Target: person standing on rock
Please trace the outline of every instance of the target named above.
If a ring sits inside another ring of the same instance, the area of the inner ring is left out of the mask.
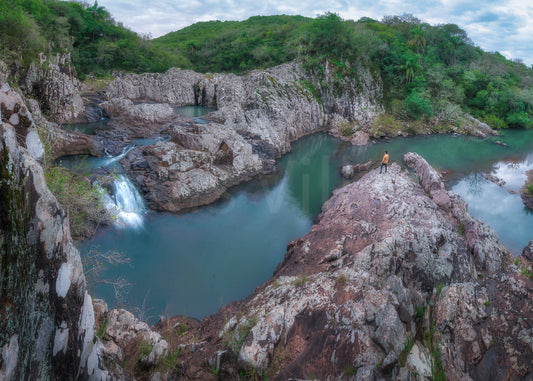
[[[382,160],[380,168],[380,175],[382,172],[383,168],[385,168],[385,173],[387,173],[387,167],[389,159],[388,151],[385,151],[385,153]]]

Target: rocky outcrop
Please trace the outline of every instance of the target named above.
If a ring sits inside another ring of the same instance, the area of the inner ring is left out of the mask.
[[[94,333],[95,322],[91,297],[87,291],[80,256],[71,239],[68,220],[65,213],[47,187],[42,168],[38,161],[42,153],[36,136],[32,137],[35,127],[19,95],[3,84],[0,94],[2,104],[0,134],[0,279],[0,335],[1,361],[0,378],[4,380],[43,379],[105,379],[105,374],[99,369],[98,348]]]
[[[169,355],[169,344],[162,338],[160,334],[151,330],[147,323],[141,321],[134,317],[132,313],[123,309],[114,309],[109,311],[106,303],[102,300],[94,300],[95,317],[99,328],[99,335],[103,345],[101,353],[103,359],[107,367],[114,372],[117,378],[124,378],[124,370],[117,364],[125,364],[127,360],[135,359],[135,363],[126,365],[135,366],[147,369],[152,369],[161,361]]]
[[[169,131],[172,141],[162,142],[130,151],[122,162],[126,170],[142,191],[150,207],[159,210],[176,211],[186,208],[207,204],[217,199],[227,188],[262,172],[265,163],[254,150],[252,145],[232,129],[223,129],[211,124],[198,124],[200,125],[178,126]]]
[[[56,159],[63,156],[78,155],[82,155],[103,156],[104,152],[104,145],[97,137],[73,131],[66,130],[53,125],[48,126],[48,138],[52,147],[53,154],[52,159]]]
[[[476,136],[481,138],[485,138],[491,135],[498,135],[498,132],[494,130],[488,125],[482,122],[468,114],[465,114],[466,120],[462,127],[465,133],[471,135]]]
[[[7,123],[17,130],[17,139],[20,144],[28,150],[32,157],[39,161],[44,158],[44,148],[39,138],[35,124],[31,113],[26,106],[22,98],[18,93],[11,89],[7,83],[0,83],[0,111],[2,123]]]
[[[167,121],[173,117],[175,117],[175,113],[171,106],[167,103],[161,104],[141,103],[143,104],[134,104],[131,100],[122,98],[113,98],[112,100],[101,103],[100,105],[110,117],[119,117],[123,118],[125,122],[136,124],[157,123],[161,123]]]
[[[348,179],[353,177],[356,173],[364,171],[368,171],[372,166],[373,164],[372,160],[362,164],[352,165],[346,165],[341,168],[341,172],[344,178]]]
[[[464,208],[457,196],[445,190],[437,173],[418,155],[408,154],[405,160],[413,166],[422,183],[416,183],[394,162],[385,175],[374,169],[357,181],[337,190],[324,205],[318,222],[307,235],[290,243],[284,261],[278,266],[273,277],[244,301],[231,304],[193,328],[188,339],[180,339],[185,346],[192,335],[203,344],[200,351],[183,353],[182,374],[191,379],[232,379],[240,368],[275,380],[298,379],[370,379],[420,380],[446,376],[448,380],[522,379],[533,372],[530,332],[532,312],[533,281],[519,274],[506,272],[510,255],[498,242],[495,234],[478,221],[458,211]],[[201,366],[207,359],[212,371]],[[475,235],[477,242],[473,245],[469,234]],[[169,326],[178,326],[179,318]]]
[[[370,82],[370,77],[361,75],[357,83],[349,81],[343,85],[354,98],[345,94],[337,99],[327,92],[328,110],[323,107],[306,85],[306,78],[299,64],[291,63],[260,71],[255,71],[241,77],[230,74],[204,75],[184,70],[172,69],[163,74],[122,74],[107,87],[105,95],[108,100],[101,105],[111,114],[121,118],[114,124],[118,136],[127,131],[128,138],[158,134],[172,136],[171,141],[131,152],[123,162],[129,175],[136,181],[151,207],[172,211],[211,202],[219,197],[227,188],[251,177],[274,169],[274,159],[290,150],[290,143],[307,134],[326,129],[329,120],[357,120],[362,124],[373,118],[380,106],[381,84]],[[172,115],[171,106],[187,104],[216,106],[217,110],[208,115],[209,124],[201,124]]]
[[[408,166],[414,169],[420,180],[421,185],[435,203],[445,211],[464,235],[469,249],[473,252],[479,264],[488,272],[493,273],[500,270],[505,264],[509,264],[511,259],[510,253],[500,242],[495,232],[486,224],[470,216],[467,211],[467,205],[460,197],[452,192],[446,191],[444,184],[439,174],[421,157],[415,153],[409,153],[404,156],[404,160]]]
[[[262,71],[254,71],[247,75],[241,77],[230,74],[222,74],[204,75],[185,70],[173,69],[164,74],[146,74],[142,75],[124,74],[119,77],[108,86],[106,93],[107,99],[122,98],[136,100],[147,100],[175,105],[188,105],[216,106],[218,110],[210,115],[210,119],[223,124],[225,128],[232,128],[239,133],[256,137],[277,148],[281,154],[290,150],[290,142],[306,134],[323,129],[328,125],[328,119],[335,115],[344,120],[345,118],[358,121],[362,124],[371,120],[380,109],[381,85],[367,76],[362,76],[360,83],[345,83],[347,92],[338,99],[331,94],[327,96],[329,106],[326,110],[304,83],[308,80],[297,63],[282,65]]]
[[[472,282],[453,284],[443,289],[441,295],[436,301],[433,316],[439,351],[447,380],[530,380],[533,373],[533,333],[532,329],[533,319],[532,312],[533,280],[515,273],[503,273],[491,277],[480,283]]]
[[[533,240],[528,243],[528,244],[524,249],[521,255],[528,260],[533,262]]]
[[[41,109],[49,116],[50,120],[61,124],[74,122],[81,116],[85,109],[84,103],[80,94],[81,90],[81,84],[74,76],[73,69],[70,64],[71,60],[69,54],[60,54],[48,57],[41,53],[39,65],[32,63],[26,75],[24,82],[25,90],[34,96],[39,102]]]
[[[527,179],[524,185],[520,190],[520,195],[524,204],[528,209],[533,210],[533,193],[530,192],[528,187],[531,187],[533,183],[533,170],[531,170],[527,172],[526,171]]]

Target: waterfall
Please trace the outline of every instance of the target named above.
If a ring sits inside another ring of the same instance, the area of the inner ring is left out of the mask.
[[[113,183],[113,196],[106,195],[106,206],[109,212],[114,216],[116,225],[120,227],[125,227],[129,226],[138,228],[143,226],[143,216],[146,211],[143,199],[136,188],[126,176],[120,175]]]
[[[124,158],[129,151],[130,151],[137,146],[134,145],[134,143],[123,148],[122,152],[118,155],[117,156],[107,157],[103,159],[99,166],[104,167],[108,167]],[[105,150],[106,155],[107,154],[107,150]]]

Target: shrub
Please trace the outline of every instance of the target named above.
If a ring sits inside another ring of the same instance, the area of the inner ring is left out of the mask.
[[[527,113],[522,111],[522,112],[517,113],[513,113],[507,116],[506,120],[508,125],[513,128],[529,128],[532,124],[532,122],[529,117]]]
[[[485,123],[489,125],[491,128],[496,129],[503,129],[508,128],[508,126],[504,120],[492,114],[487,114],[483,119]]]
[[[431,105],[430,100],[417,92],[412,92],[404,101],[404,106],[406,110],[407,114],[409,118],[417,120],[423,117],[428,118],[433,115],[433,109]]]
[[[84,176],[78,172],[69,170],[58,166],[48,166],[45,170],[45,176],[47,184],[50,190],[56,197],[61,205],[67,213],[70,223],[72,236],[80,238],[86,236],[91,236],[94,232],[89,227],[94,226],[94,230],[102,221],[111,219],[110,218],[102,200],[103,191],[100,187],[91,185],[90,181]]]

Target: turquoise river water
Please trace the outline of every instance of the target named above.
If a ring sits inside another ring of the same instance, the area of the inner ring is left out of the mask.
[[[504,136],[486,139],[447,135],[437,135],[390,139],[358,148],[324,134],[317,134],[305,137],[293,144],[293,151],[279,160],[277,173],[234,188],[214,204],[180,214],[157,213],[150,211],[146,214],[141,228],[110,228],[100,229],[88,245],[102,250],[112,249],[121,251],[131,258],[131,263],[108,269],[104,278],[125,276],[132,285],[130,291],[121,302],[126,307],[145,305],[145,314],[153,319],[165,314],[170,315],[182,314],[200,318],[215,312],[224,304],[244,298],[271,276],[276,266],[282,260],[289,242],[309,231],[323,204],[335,189],[347,182],[340,177],[341,165],[361,163],[371,160],[379,162],[384,150],[388,150],[392,161],[403,164],[403,154],[410,151],[418,152],[434,167],[445,171],[447,187],[461,195],[469,205],[469,212],[494,228],[502,241],[516,256],[533,236],[533,214],[524,208],[519,195],[513,193],[524,184],[526,171],[533,168],[533,130],[527,131],[505,131]],[[112,287],[100,285],[94,289],[95,296],[104,298],[114,306]],[[503,188],[485,179],[483,173],[491,173],[505,180]],[[505,142],[508,146],[495,144],[496,139]]]

